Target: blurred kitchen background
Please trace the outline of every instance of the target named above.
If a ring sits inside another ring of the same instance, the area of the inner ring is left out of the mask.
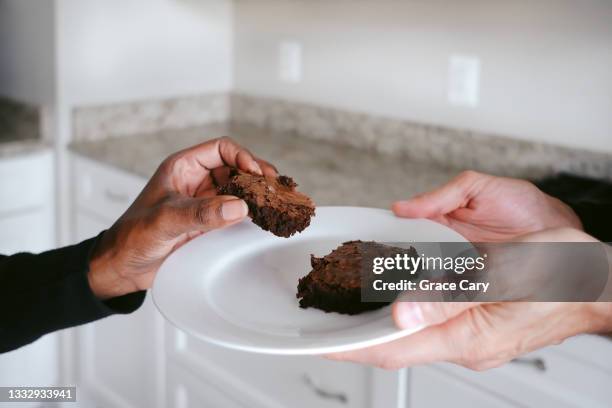
[[[563,173],[600,180],[612,180],[612,2],[605,0],[461,0],[0,0],[0,253],[42,250],[81,241],[108,227],[132,201],[162,159],[175,150],[218,135],[231,135],[296,179],[319,205],[356,205],[387,208],[390,202],[436,186],[466,168],[537,180]],[[393,372],[315,358],[270,357],[225,350],[193,340],[164,322],[149,298],[140,311],[47,336],[20,350],[0,356],[0,386],[78,385],[79,407],[426,407],[448,405],[459,407],[609,407],[612,400],[612,342],[598,336],[581,336],[486,372],[474,372],[444,363]]]

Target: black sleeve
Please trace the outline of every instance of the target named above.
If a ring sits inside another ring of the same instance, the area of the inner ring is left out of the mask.
[[[603,242],[612,242],[612,202],[601,201],[597,202],[590,200],[567,200],[566,202],[576,213],[582,222],[585,232]]]
[[[146,296],[145,290],[105,301],[98,300],[91,290],[87,278],[90,254],[98,238],[93,238],[74,245],[38,254],[21,253],[10,256],[0,256],[0,353],[11,350],[32,342],[47,333],[97,320],[113,314],[125,314],[133,312],[141,306]]]
[[[603,242],[612,242],[612,182],[605,180],[584,177],[563,173],[534,182],[541,190],[550,195],[558,198],[570,206],[580,218],[586,232]]]

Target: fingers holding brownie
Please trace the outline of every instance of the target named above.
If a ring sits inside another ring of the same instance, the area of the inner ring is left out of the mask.
[[[235,224],[247,216],[249,209],[244,198],[218,191],[219,185],[229,180],[229,171],[232,170],[273,183],[279,180],[276,170],[270,163],[255,156],[247,149],[228,137],[223,137],[210,140],[175,153],[164,160],[138,197],[127,210],[99,240],[91,260],[89,278],[95,294],[101,298],[113,297],[150,287],[158,268],[166,257],[184,243],[203,233]]]

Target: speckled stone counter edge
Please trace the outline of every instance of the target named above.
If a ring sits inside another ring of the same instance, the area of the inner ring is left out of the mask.
[[[212,93],[156,100],[138,101],[106,105],[77,107],[73,111],[72,119],[73,123],[73,141],[99,140],[107,138],[149,133],[170,129],[179,129],[199,126],[211,123],[228,121],[230,97],[228,93]]]
[[[520,177],[524,176],[537,177],[565,171],[591,177],[612,179],[612,154],[601,153],[521,140],[512,138],[382,117],[307,104],[240,94],[231,94],[231,118],[234,123],[246,123],[276,132],[285,132],[311,138],[330,141],[386,154],[400,156],[412,161],[434,163],[444,167],[477,170],[495,174]]]
[[[32,140],[41,138],[42,109],[18,102],[2,98],[0,98],[0,142],[27,140]]]
[[[0,143],[0,159],[19,157],[44,151],[52,148],[51,143],[43,139],[28,139],[26,140],[16,140]]]
[[[351,146],[381,154],[397,156],[416,162],[435,164],[446,168],[469,169],[510,176],[535,178],[564,171],[591,177],[612,179],[612,155],[476,132],[413,122],[277,99],[234,93],[215,93],[169,99],[76,108],[73,113],[73,137],[75,141],[100,140],[107,138],[149,133],[172,129],[180,129],[227,121],[237,124],[253,126],[279,134],[289,134]]]

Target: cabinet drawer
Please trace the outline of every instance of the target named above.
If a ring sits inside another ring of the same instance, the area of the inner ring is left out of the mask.
[[[0,216],[4,213],[29,208],[46,206],[53,209],[52,192],[53,194],[53,167],[52,152],[47,151],[36,154],[13,158],[0,160]]]
[[[467,383],[450,376],[435,368],[427,367],[419,367],[412,370],[410,376],[410,384],[408,392],[409,404],[410,408],[446,407],[461,408],[510,408],[515,407],[515,405],[478,388],[472,384]]]
[[[167,343],[170,348],[169,353],[170,359],[198,373],[199,377],[238,398],[246,405],[259,407],[330,408],[346,407],[355,408],[370,407],[369,401],[372,369],[364,366],[326,360],[320,357],[304,356],[279,356],[261,355],[225,349],[191,338],[173,328],[169,328]]]
[[[594,364],[576,359],[572,355],[564,352],[565,345],[545,348],[532,353],[521,358],[520,362],[509,363],[502,367],[483,372],[475,372],[452,365],[438,365],[439,368],[460,378],[496,393],[523,406],[588,407],[607,407],[612,399],[612,390],[609,385],[612,384],[612,372]],[[612,361],[612,355],[608,352],[599,356],[602,361]],[[589,350],[584,350],[584,354],[588,354]],[[572,345],[574,354],[576,346]]]
[[[120,170],[115,169],[100,163],[75,156],[73,163],[73,172],[75,179],[75,193],[76,204],[79,209],[98,216],[110,221],[114,221],[125,211],[138,195],[147,182],[141,178]]]
[[[165,407],[184,408],[219,407],[228,408],[245,408],[250,407],[241,404],[232,397],[236,394],[236,390],[230,393],[220,390],[204,381],[187,370],[179,366],[171,364],[168,368],[167,376],[168,382]]]

